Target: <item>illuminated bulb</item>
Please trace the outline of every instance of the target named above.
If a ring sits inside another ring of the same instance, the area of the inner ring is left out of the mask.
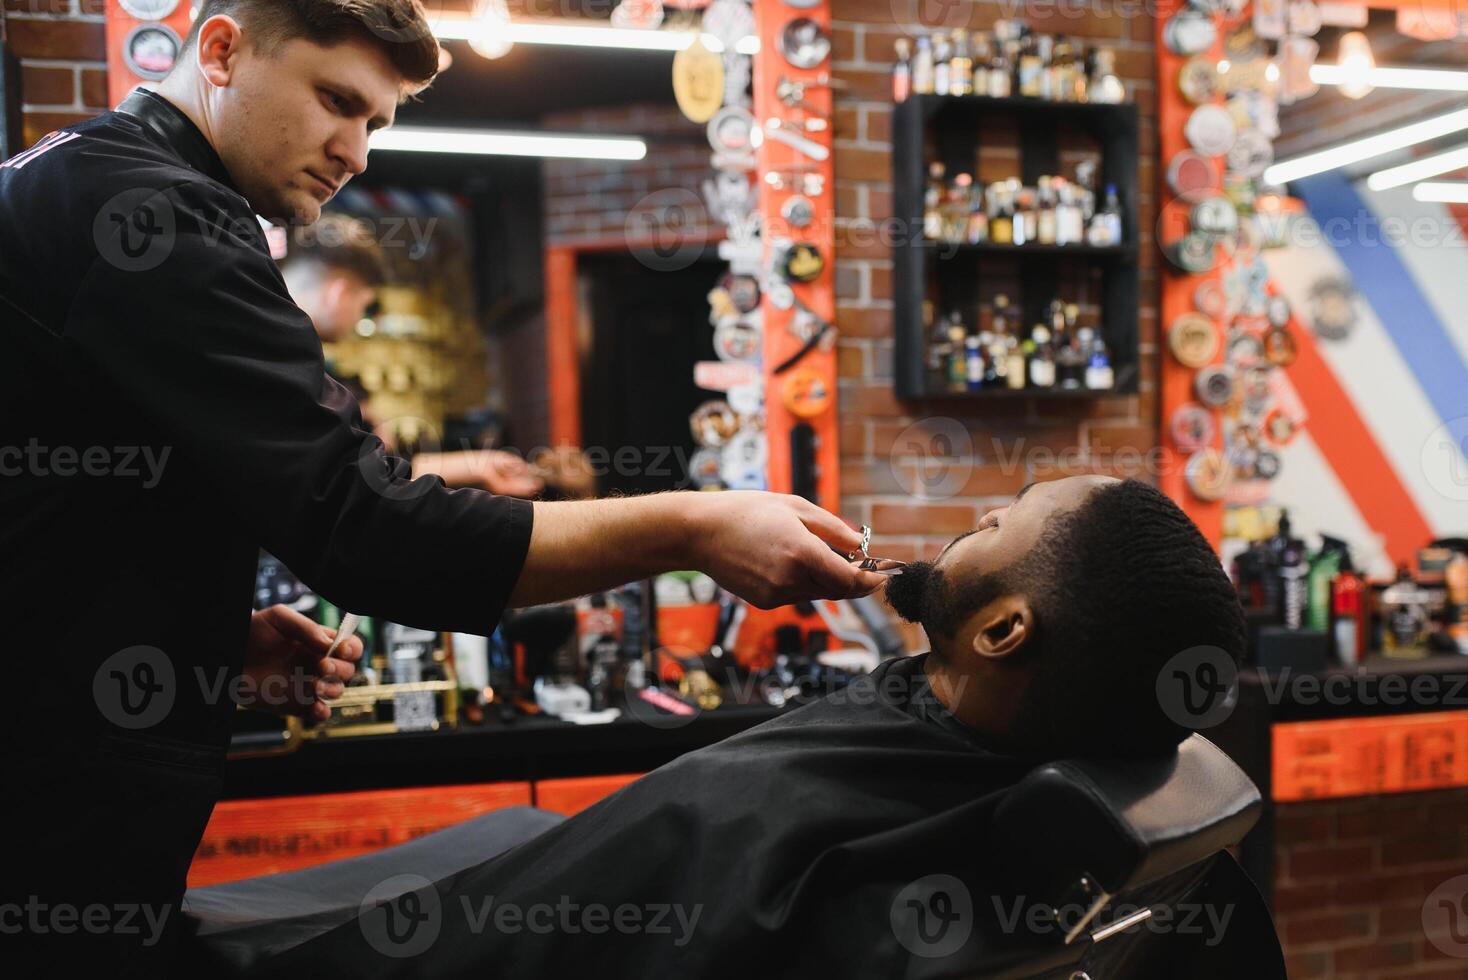
[[[1225,74],[1231,69],[1231,61],[1224,59],[1217,62],[1217,72],[1220,74]]]
[[[472,18],[473,24],[468,41],[470,47],[478,54],[487,59],[498,59],[509,53],[514,43],[511,37],[511,17],[505,0],[477,0]]]
[[[1277,63],[1271,62],[1266,68],[1265,75],[1267,80],[1272,83],[1278,81],[1280,77],[1280,70]]]
[[[1343,35],[1339,41],[1338,62],[1343,79],[1338,89],[1346,98],[1359,99],[1373,91],[1371,77],[1375,67],[1374,57],[1367,37],[1359,31],[1352,31]]]

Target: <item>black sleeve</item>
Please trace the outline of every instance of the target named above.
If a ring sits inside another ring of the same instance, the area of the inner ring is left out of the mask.
[[[221,189],[201,182],[166,188],[139,206],[150,210],[137,223],[169,238],[136,260],[113,240],[98,239],[99,256],[83,280],[64,327],[71,354],[123,412],[135,413],[200,483],[197,492],[219,502],[219,519],[238,523],[318,593],[348,610],[425,628],[486,634],[492,631],[519,576],[529,544],[533,511],[530,502],[470,489],[449,491],[437,477],[412,478],[408,463],[385,454],[380,440],[364,430],[356,402],[342,386],[325,375],[321,346],[308,317],[291,300],[252,217]]]

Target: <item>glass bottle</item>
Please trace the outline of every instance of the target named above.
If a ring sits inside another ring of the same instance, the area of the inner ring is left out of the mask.
[[[966,332],[957,312],[951,315],[948,330],[950,349],[948,372],[948,390],[955,392],[967,391]]]
[[[930,241],[936,242],[941,240],[943,231],[943,221],[942,208],[945,191],[945,168],[943,164],[935,161],[929,165],[929,178],[924,197],[923,236]]]
[[[1042,324],[1038,323],[1032,328],[1031,339],[1034,349],[1029,364],[1029,372],[1030,382],[1033,387],[1046,389],[1053,388],[1056,380],[1056,369],[1052,347],[1051,332]]]
[[[951,65],[952,49],[948,35],[941,33],[937,33],[932,40],[934,64],[934,94],[944,96],[951,94]]]
[[[934,61],[931,43],[929,37],[923,36],[917,39],[915,53],[912,60],[911,77],[912,90],[914,94],[925,95],[934,94]]]
[[[952,33],[953,53],[951,63],[949,82],[949,94],[960,96],[973,94],[973,62],[971,58],[968,33],[965,29],[957,28]]]
[[[989,230],[990,240],[996,244],[1009,245],[1014,243],[1014,223],[1012,205],[1008,198],[1007,189],[1003,181],[991,184],[988,194],[990,212],[989,217]]]
[[[965,339],[966,390],[973,391],[979,390],[984,387],[987,369],[980,335],[969,333]]]
[[[989,37],[986,33],[978,32],[973,36],[973,73],[971,90],[974,94],[985,96],[990,95],[989,82],[990,61],[992,56]]]
[[[892,77],[893,99],[894,103],[903,103],[911,92],[911,42],[906,38],[899,38],[895,42],[896,61],[894,65]]]
[[[1038,181],[1037,198],[1038,215],[1036,240],[1039,244],[1052,245],[1057,243],[1057,223],[1056,202],[1053,179],[1049,176],[1041,176]]]

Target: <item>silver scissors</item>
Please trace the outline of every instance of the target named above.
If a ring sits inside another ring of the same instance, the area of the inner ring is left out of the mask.
[[[870,556],[868,552],[872,531],[870,526],[863,525],[861,543],[858,551],[848,552],[845,557],[848,561],[857,562],[857,570],[888,576],[894,576],[902,573],[906,566],[906,562]]]

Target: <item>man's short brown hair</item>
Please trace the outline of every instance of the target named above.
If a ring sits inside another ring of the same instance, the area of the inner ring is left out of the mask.
[[[201,25],[212,16],[223,14],[236,18],[248,31],[250,40],[262,54],[270,55],[287,41],[299,38],[327,47],[351,38],[361,38],[382,48],[408,88],[417,90],[432,80],[439,70],[439,47],[420,0],[205,0],[185,42],[185,49],[195,46]]]
[[[286,255],[280,262],[282,270],[312,266],[331,272],[346,272],[359,278],[364,284],[374,287],[382,285],[389,277],[386,258],[374,235],[373,229],[367,222],[335,212],[326,212],[312,225],[290,229]]]

